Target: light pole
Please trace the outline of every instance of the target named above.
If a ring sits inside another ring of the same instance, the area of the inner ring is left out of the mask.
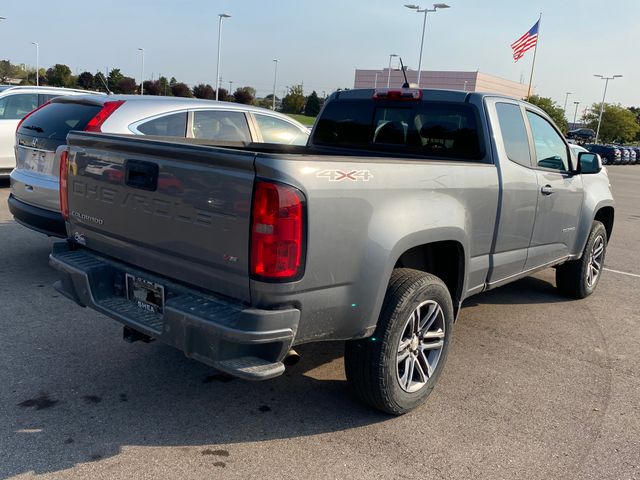
[[[430,12],[435,12],[439,9],[443,9],[450,8],[450,6],[444,3],[434,3],[432,9],[427,8],[421,9],[419,5],[409,4],[405,4],[405,7],[414,10],[418,13],[424,13],[423,27],[422,32],[420,51],[418,67],[418,74],[417,81],[418,89],[420,86],[421,71],[421,67],[423,52],[423,48],[425,32],[426,28],[427,14]]]
[[[573,124],[575,129],[577,116],[578,107],[580,103],[581,102],[575,101],[574,102],[575,108]]]
[[[569,94],[570,95],[573,93],[571,92],[566,92],[565,97],[564,107],[563,110],[566,118],[566,111]]]
[[[387,88],[391,87],[390,86],[391,68],[391,66],[392,58],[397,57],[399,56],[396,54],[390,54],[389,57],[388,79],[387,84]]]
[[[222,35],[221,37],[222,21],[225,18],[229,18],[232,16],[227,14],[223,13],[218,15],[219,17],[219,25],[218,48],[217,56],[216,79],[216,85],[215,100],[218,100],[218,91],[220,87],[220,82],[219,73],[220,69],[221,47],[221,43]]]
[[[273,61],[275,65],[274,74],[273,91],[272,106],[272,110],[274,110],[275,112],[276,100],[276,83],[277,79],[278,61],[279,60],[275,59]]]
[[[31,42],[36,48],[36,86],[39,86],[39,43],[35,42]]]
[[[621,78],[623,75],[614,75],[610,77],[606,77],[602,75],[593,75],[596,77],[605,80],[605,86],[604,90],[603,99],[601,105],[598,123],[595,140],[596,145],[598,143],[599,135],[602,119],[603,114],[604,106],[609,80],[613,80],[617,78]]]
[[[141,52],[141,82],[140,95],[144,95],[144,90],[143,86],[144,78],[144,57],[145,49],[141,47],[137,49]]]

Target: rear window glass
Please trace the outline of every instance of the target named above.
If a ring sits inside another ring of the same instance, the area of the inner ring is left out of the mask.
[[[368,101],[338,101],[327,105],[318,123],[314,135],[313,144],[361,149],[409,153],[423,156],[468,159],[477,159],[482,157],[476,114],[472,106],[458,103],[420,102],[415,104],[379,103]]]
[[[186,133],[187,119],[187,112],[181,112],[167,115],[151,120],[142,124],[137,127],[138,131],[146,135],[167,136],[185,137]]]
[[[496,108],[503,140],[508,158],[512,161],[527,167],[531,167],[531,159],[528,136],[520,107],[514,104],[501,103],[497,103]]]
[[[96,105],[88,105],[76,103],[52,103],[31,114],[21,125],[18,133],[25,135],[61,140],[65,140],[69,131],[74,130],[83,130],[89,121],[100,111],[101,107]]]

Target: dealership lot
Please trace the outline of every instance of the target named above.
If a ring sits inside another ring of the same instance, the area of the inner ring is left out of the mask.
[[[367,409],[349,398],[342,368],[341,344],[302,346],[302,361],[278,379],[262,383],[231,380],[161,344],[123,343],[119,324],[62,298],[51,286],[56,277],[46,260],[53,241],[15,224],[6,208],[7,184],[0,187],[0,394],[0,478],[170,478],[595,478],[640,478],[640,296],[640,166],[616,166],[608,168],[617,205],[616,222],[606,261],[607,270],[595,294],[584,301],[568,301],[556,293],[552,269],[500,289],[470,299],[460,315],[445,372],[426,405],[400,418],[391,418]]]

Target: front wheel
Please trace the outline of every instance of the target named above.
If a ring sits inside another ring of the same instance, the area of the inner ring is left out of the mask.
[[[604,266],[607,243],[607,233],[603,224],[598,221],[594,221],[593,225],[582,255],[580,259],[566,262],[556,268],[556,280],[557,288],[563,293],[571,297],[581,299],[591,295],[599,282]]]
[[[357,398],[375,408],[394,415],[404,414],[424,402],[433,389],[443,368],[451,338],[453,322],[453,307],[451,297],[445,284],[435,276],[411,269],[396,269],[392,274],[376,330],[371,338],[347,342],[345,350],[345,367],[348,383]]]

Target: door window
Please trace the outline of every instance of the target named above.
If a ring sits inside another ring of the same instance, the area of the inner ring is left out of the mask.
[[[245,114],[241,112],[218,110],[210,110],[208,111],[193,111],[193,137],[198,139],[217,140],[215,141],[247,142],[252,141]]]
[[[507,156],[510,160],[526,167],[531,167],[531,160],[528,136],[523,116],[520,108],[517,104],[501,103],[496,103],[496,111],[498,116],[500,128]]]
[[[562,138],[548,121],[542,117],[528,110],[527,115],[532,132],[536,154],[536,162],[538,167],[562,171],[569,171],[568,154],[567,147]]]
[[[304,145],[307,143],[308,135],[303,133],[299,128],[281,119],[272,116],[259,114],[254,114],[264,142],[271,143],[297,145]]]
[[[185,137],[186,133],[187,117],[187,112],[180,112],[159,117],[141,124],[137,128],[138,131],[146,135],[163,136]]]
[[[8,120],[11,119],[22,119],[27,114],[38,107],[38,94],[13,94],[0,99],[0,119]]]

